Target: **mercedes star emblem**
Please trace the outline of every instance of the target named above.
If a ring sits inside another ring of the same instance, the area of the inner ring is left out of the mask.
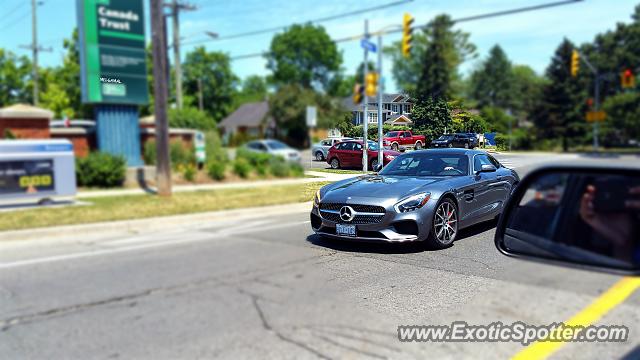
[[[352,221],[354,219],[355,215],[355,211],[349,206],[343,206],[340,210],[340,217],[343,221],[348,222]]]

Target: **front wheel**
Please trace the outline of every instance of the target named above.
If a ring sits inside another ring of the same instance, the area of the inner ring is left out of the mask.
[[[331,160],[330,164],[332,169],[339,169],[340,167],[340,163],[338,159],[336,158],[335,158]]]
[[[428,238],[428,243],[432,248],[441,249],[448,247],[455,241],[458,231],[458,210],[454,202],[449,198],[445,198],[437,205],[433,218],[431,231]]]
[[[316,161],[323,161],[324,159],[323,153],[319,151],[317,153],[316,151],[315,157]]]
[[[416,141],[414,148],[416,149],[414,150],[418,150],[422,149],[422,143],[418,141],[417,143]]]
[[[378,164],[378,159],[375,159],[375,158],[371,161],[370,165],[370,169],[371,171],[375,171],[376,168]]]
[[[395,151],[398,151],[399,147],[397,143],[395,143],[391,145],[391,149]]]

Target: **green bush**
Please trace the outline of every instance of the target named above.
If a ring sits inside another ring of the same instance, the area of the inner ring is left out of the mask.
[[[233,169],[234,173],[240,177],[243,178],[247,178],[249,175],[251,171],[251,165],[246,159],[242,158],[237,158],[234,162]]]
[[[304,177],[304,169],[302,165],[295,163],[294,163],[290,165],[290,175],[296,177]]]
[[[184,179],[190,182],[194,182],[196,173],[196,168],[194,164],[189,164],[184,166],[182,173]]]
[[[175,141],[170,143],[170,157],[172,165],[175,168],[195,163],[195,152],[193,148],[188,148],[184,147],[181,141]]]
[[[157,156],[157,149],[155,140],[150,139],[145,142],[143,152],[143,160],[146,165],[154,165],[156,164]]]
[[[120,156],[116,156],[106,153],[94,152],[89,154],[86,158],[79,158],[76,162],[76,170],[77,182],[79,186],[108,188],[121,186],[125,180],[126,170],[126,160]]]
[[[272,174],[277,177],[288,177],[290,173],[290,167],[288,163],[284,160],[278,157],[272,157],[271,161],[270,162],[270,169]]]
[[[229,160],[228,155],[226,149],[222,146],[222,142],[219,135],[217,131],[213,130],[205,132],[205,149],[207,161],[212,160],[220,162],[226,162]]]
[[[207,173],[210,178],[214,180],[218,180],[219,181],[224,179],[226,175],[225,173],[226,171],[226,164],[227,163],[214,160],[209,160],[206,167]]]
[[[168,113],[169,123],[171,127],[178,128],[183,128],[203,130],[215,129],[216,124],[215,120],[206,113],[196,108],[190,107],[186,107],[181,109],[169,109]]]

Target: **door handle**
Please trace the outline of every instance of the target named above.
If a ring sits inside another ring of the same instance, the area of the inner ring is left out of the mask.
[[[465,200],[469,201],[473,200],[474,196],[474,190],[472,189],[468,190],[465,190],[463,193],[464,198]]]

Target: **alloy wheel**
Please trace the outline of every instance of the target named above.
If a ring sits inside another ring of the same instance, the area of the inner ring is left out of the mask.
[[[315,157],[317,161],[322,161],[324,158],[322,153],[321,152],[317,152]]]
[[[339,160],[335,158],[333,159],[332,160],[330,164],[332,169],[339,169],[340,165],[339,164]]]
[[[420,150],[422,148],[422,144],[419,142],[418,141],[415,145],[415,149],[418,150]]]
[[[373,159],[371,162],[371,170],[374,171],[375,171],[376,168],[378,164],[378,160],[377,159]]]
[[[457,234],[458,224],[457,210],[456,210],[455,206],[448,201],[444,201],[437,208],[434,219],[434,236],[439,243],[443,245],[447,245],[454,241]]]

